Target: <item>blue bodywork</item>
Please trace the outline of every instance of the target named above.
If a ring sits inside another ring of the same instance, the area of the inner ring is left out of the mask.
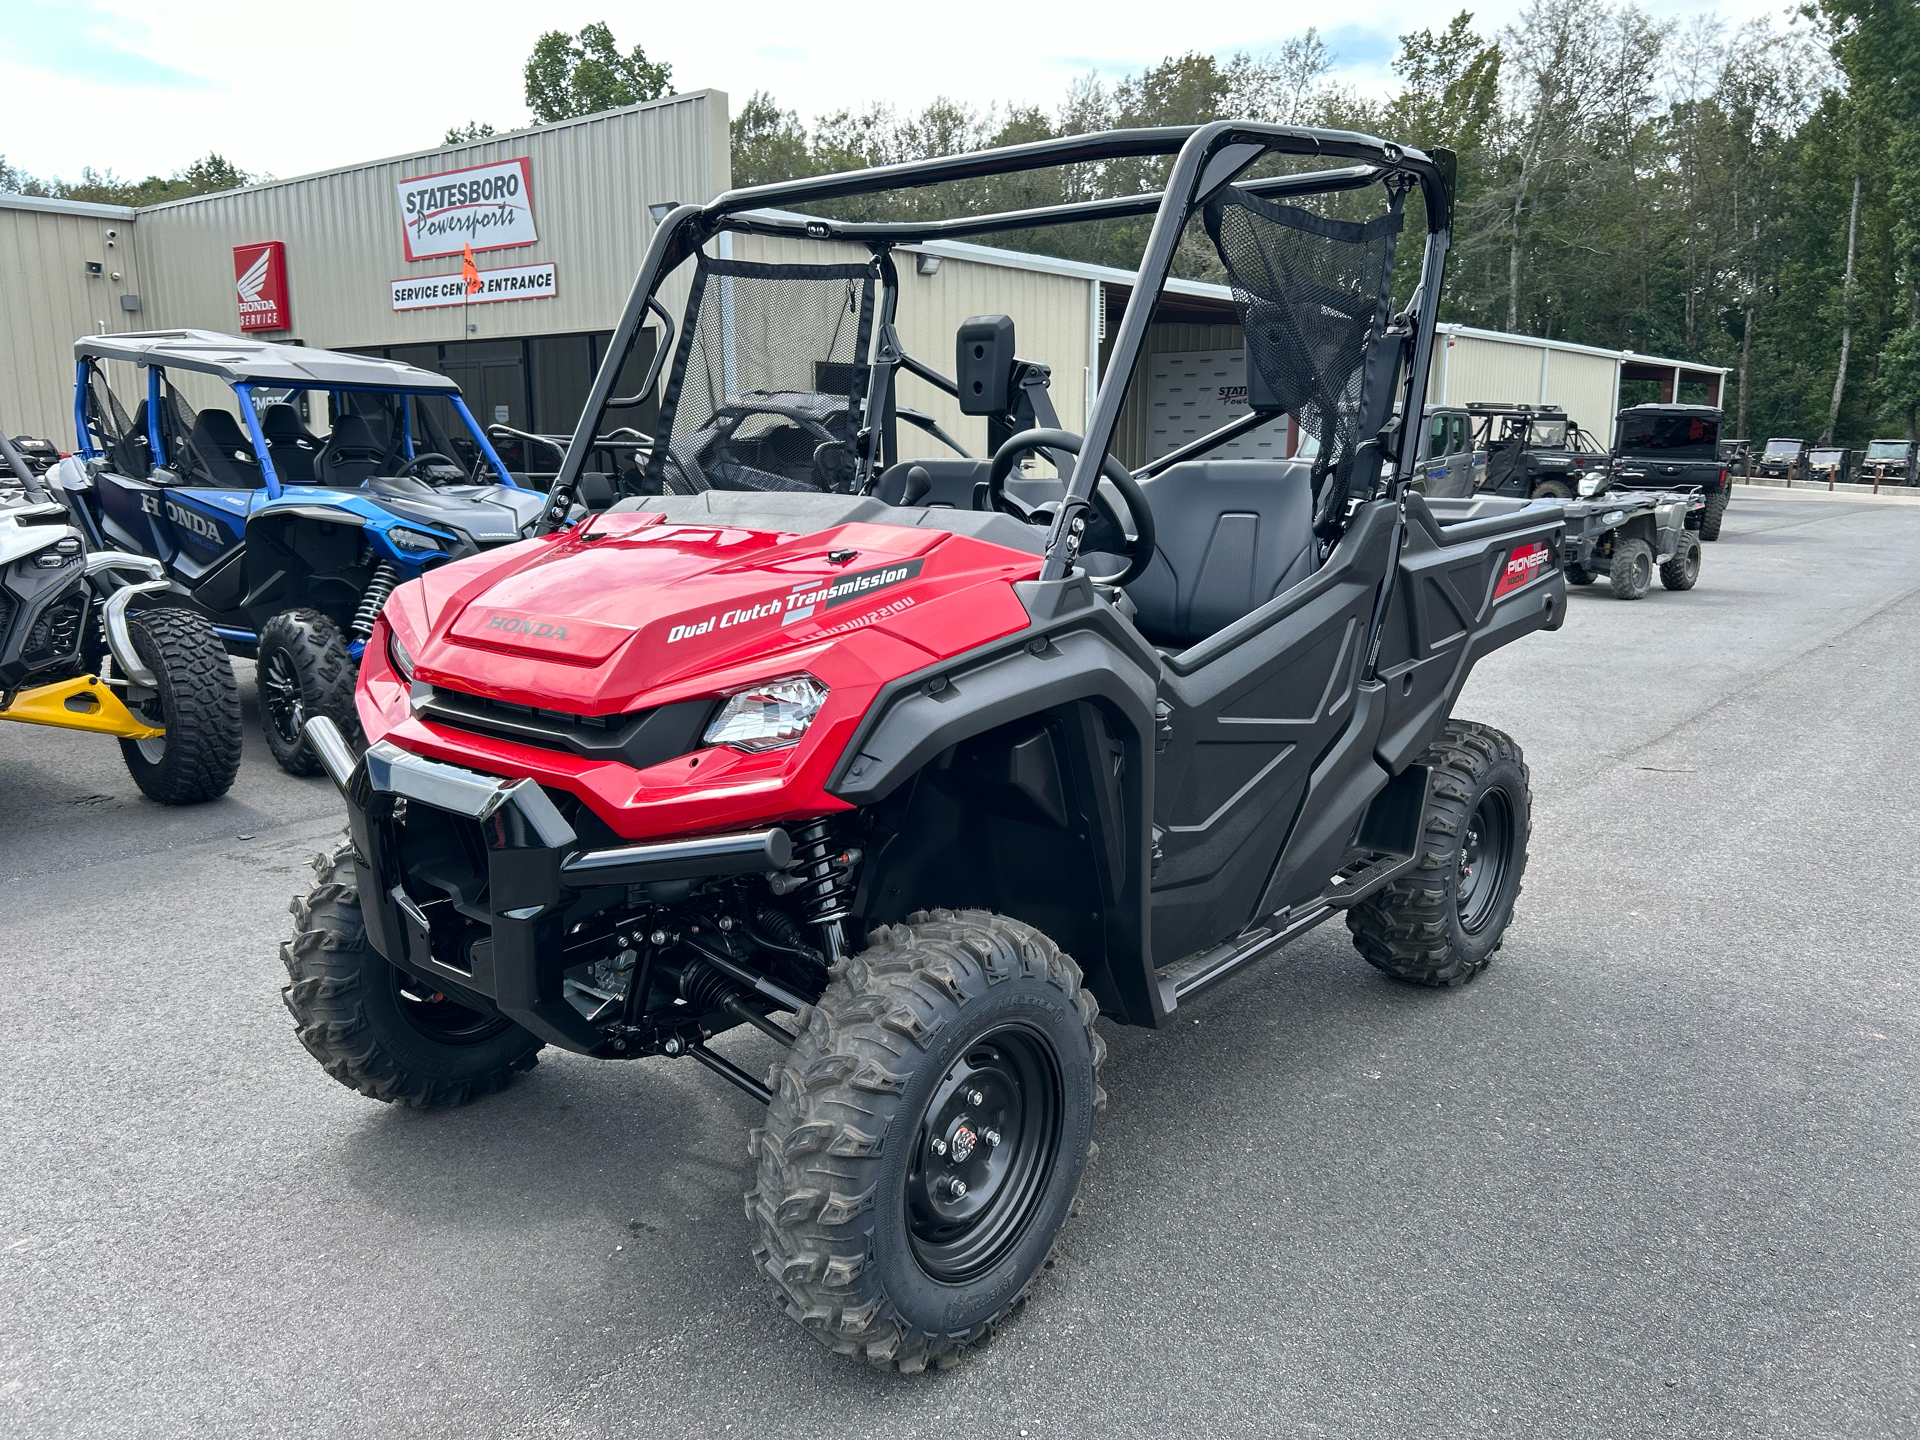
[[[249,383],[233,383],[238,418],[245,429],[262,482],[259,488],[225,488],[209,483],[159,483],[118,473],[106,464],[89,465],[93,494],[86,499],[111,543],[152,555],[166,566],[170,578],[208,614],[224,641],[244,654],[254,642],[265,615],[309,601],[267,564],[249,564],[246,545],[271,533],[287,546],[285,527],[312,526],[317,534],[337,536],[341,527],[353,529],[366,541],[366,553],[345,566],[354,574],[378,573],[382,562],[403,582],[450,558],[523,537],[545,498],[517,483],[458,393],[390,386],[312,385],[334,395],[357,393],[398,399],[395,437],[406,460],[416,457],[417,398],[433,395],[452,404],[479,456],[478,467],[494,471],[499,484],[417,485],[393,477],[374,477],[355,487],[282,483]],[[106,461],[106,436],[89,424],[87,393],[96,362],[78,361],[74,420],[82,461]],[[147,366],[145,444],[154,466],[171,464],[162,418],[163,366]],[[359,597],[336,579],[328,578],[329,610],[351,612]],[[342,633],[356,659],[365,636]],[[275,383],[275,399],[299,392]]]

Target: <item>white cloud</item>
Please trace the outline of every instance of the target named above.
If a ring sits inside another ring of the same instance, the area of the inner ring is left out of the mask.
[[[125,177],[170,172],[212,150],[246,170],[287,176],[430,146],[451,126],[477,118],[504,129],[528,123],[519,71],[538,33],[606,19],[621,42],[672,64],[677,88],[726,90],[735,109],[757,88],[806,115],[883,100],[908,110],[942,94],[980,106],[1011,101],[1054,105],[1071,79],[1092,69],[1114,77],[1182,51],[1270,50],[1289,32],[1250,25],[1237,7],[1180,7],[1137,0],[870,6],[846,10],[753,0],[711,5],[644,6],[600,0],[537,6],[488,0],[433,6],[334,0],[320,7],[223,0],[173,0],[159,24],[149,0],[101,0],[61,7],[25,0],[44,44],[0,49],[0,92],[8,95],[7,158],[30,172],[75,177],[82,166],[110,167]],[[1394,35],[1445,23],[1455,7],[1388,0],[1357,14],[1294,13],[1345,40],[1340,79],[1370,89],[1382,82]],[[1654,12],[1677,17],[1715,8],[1732,21],[1776,10],[1760,0],[1732,0],[1716,7],[1684,0],[1654,0]],[[1472,6],[1484,34],[1513,19],[1521,0]]]

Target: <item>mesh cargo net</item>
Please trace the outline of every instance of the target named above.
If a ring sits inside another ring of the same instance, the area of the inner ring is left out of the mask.
[[[1295,416],[1304,435],[1317,439],[1316,492],[1326,474],[1333,473],[1343,496],[1356,448],[1385,422],[1388,397],[1368,391],[1369,355],[1390,317],[1392,264],[1404,191],[1389,191],[1389,212],[1365,223],[1329,219],[1229,187],[1204,206],[1204,225],[1219,254],[1242,315],[1252,387],[1264,386],[1276,407]],[[1390,372],[1374,383],[1389,392],[1394,379]]]
[[[686,326],[677,347],[647,472],[648,488],[683,494],[709,489],[813,491],[851,491],[857,459],[853,442],[867,387],[867,356],[878,271],[876,265],[767,264],[713,259],[701,255],[693,282]]]

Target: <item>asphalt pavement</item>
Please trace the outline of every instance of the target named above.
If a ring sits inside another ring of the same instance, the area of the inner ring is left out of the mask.
[[[110,740],[5,725],[0,744],[0,1435],[42,1437],[1054,1437],[1117,1436],[1910,1437],[1920,1432],[1920,865],[1920,505],[1742,488],[1693,592],[1618,603],[1602,585],[1573,593],[1568,623],[1484,662],[1457,712],[1508,729],[1527,751],[1536,805],[1520,914],[1490,970],[1459,993],[1399,987],[1365,966],[1335,924],[1187,1007],[1168,1032],[1108,1029],[1110,1101],[1079,1215],[1021,1315],[953,1372],[902,1378],[831,1357],[783,1317],[747,1259],[750,1099],[680,1061],[604,1064],[553,1052],[505,1094],[448,1114],[390,1110],[335,1085],[299,1047],[279,998],[287,903],[341,823],[330,786],[281,775],[257,733],[250,665],[240,667],[250,729],[240,782],[222,803],[169,811],[140,798]],[[772,1046],[751,1033],[720,1047],[757,1070]]]

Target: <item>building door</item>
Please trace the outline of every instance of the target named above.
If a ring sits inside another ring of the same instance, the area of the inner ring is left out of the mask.
[[[445,348],[444,372],[458,383],[473,414],[483,428],[499,424],[526,431],[531,420],[523,345],[520,341],[449,344]]]

